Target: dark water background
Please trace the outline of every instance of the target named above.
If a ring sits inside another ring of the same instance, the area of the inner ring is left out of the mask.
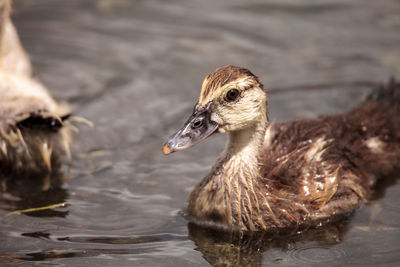
[[[368,1],[362,0],[313,1],[309,0],[239,1],[205,0],[201,1],[161,0],[132,1],[122,0],[15,0],[14,19],[23,43],[33,61],[36,75],[58,100],[69,103],[74,113],[89,119],[96,124],[95,130],[82,126],[73,149],[73,167],[62,171],[71,178],[61,187],[43,193],[21,186],[18,194],[2,194],[0,201],[0,264],[82,266],[266,266],[400,266],[400,184],[395,181],[380,187],[375,199],[357,210],[354,215],[340,223],[288,236],[238,238],[191,227],[182,215],[187,195],[206,173],[223,148],[226,136],[216,136],[189,150],[166,157],[161,154],[161,144],[169,134],[180,127],[190,113],[199,93],[203,77],[218,66],[233,64],[249,67],[270,89],[270,119],[277,121],[341,112],[357,104],[375,83],[386,80],[392,75],[400,77],[400,2],[395,0]],[[67,201],[67,207],[19,215],[9,213],[14,210],[45,206]]]

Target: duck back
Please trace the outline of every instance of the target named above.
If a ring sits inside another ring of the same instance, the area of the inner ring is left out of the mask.
[[[392,79],[388,84],[383,84],[377,88],[357,107],[344,114],[332,116],[323,116],[313,120],[309,119],[273,124],[268,128],[265,141],[265,150],[260,159],[263,184],[270,186],[270,193],[278,201],[271,201],[272,205],[276,205],[275,210],[282,210],[291,215],[281,219],[289,221],[291,216],[297,221],[306,218],[315,221],[351,211],[371,196],[372,189],[378,180],[390,174],[399,167],[400,155],[400,85]],[[292,203],[300,203],[303,208],[295,207]]]

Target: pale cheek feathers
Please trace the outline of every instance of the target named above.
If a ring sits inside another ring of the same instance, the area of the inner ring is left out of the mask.
[[[266,111],[263,110],[264,104],[263,104],[266,100],[266,96],[257,90],[250,90],[242,93],[244,94],[239,101],[234,103],[231,105],[227,104],[223,105],[219,105],[216,109],[216,112],[223,122],[223,124],[241,126],[249,125],[262,119],[262,116]]]

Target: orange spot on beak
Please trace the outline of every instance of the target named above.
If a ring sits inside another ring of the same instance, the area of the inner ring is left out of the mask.
[[[172,152],[168,145],[164,144],[166,145],[163,145],[162,150],[164,155],[168,155],[168,154],[172,153]]]

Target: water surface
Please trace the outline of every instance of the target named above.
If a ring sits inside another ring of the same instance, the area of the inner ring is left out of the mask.
[[[64,167],[61,174],[69,179],[60,187],[42,193],[33,186],[15,185],[14,192],[2,194],[0,200],[0,263],[27,266],[38,264],[73,266],[208,266],[389,266],[400,265],[400,184],[395,181],[381,185],[374,199],[342,222],[303,232],[291,232],[281,236],[255,236],[239,238],[190,225],[183,215],[187,195],[206,173],[223,148],[226,136],[216,136],[189,150],[166,157],[161,154],[161,145],[165,138],[180,127],[191,112],[199,93],[203,76],[221,65],[234,64],[250,68],[270,90],[270,119],[278,121],[342,112],[357,104],[375,84],[394,75],[400,78],[400,3],[395,0],[371,1],[352,0],[326,1],[210,1],[166,1],[88,0],[16,0],[13,17],[23,43],[32,59],[36,75],[58,100],[68,103],[75,114],[89,119],[96,124],[95,130],[83,126],[75,141],[72,168]],[[66,202],[63,207],[18,215],[9,213],[16,210],[39,207]]]

